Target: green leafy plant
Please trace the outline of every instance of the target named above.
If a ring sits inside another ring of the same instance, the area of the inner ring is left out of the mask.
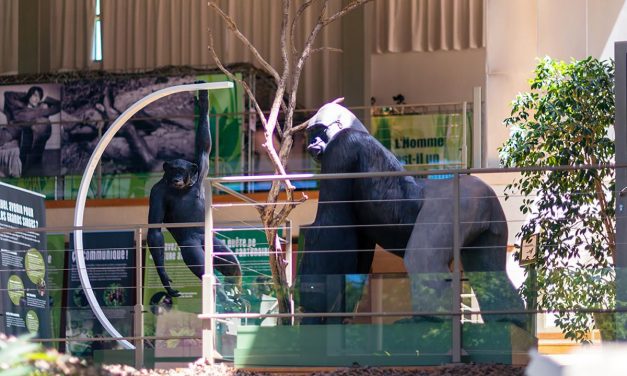
[[[48,349],[44,349],[42,345],[30,342],[31,335],[16,337],[10,337],[0,333],[0,376],[21,376],[30,375],[35,376],[58,375],[110,375],[114,373],[105,368],[88,364],[85,360],[69,355],[59,353],[55,350]],[[120,371],[114,374],[131,374],[129,367],[119,367],[110,366],[115,370]]]
[[[567,337],[582,342],[587,342],[590,329],[596,324],[605,338],[611,334],[611,316],[590,313],[595,310],[612,309],[615,303],[615,277],[613,262],[616,250],[615,237],[615,177],[612,168],[542,171],[524,171],[506,190],[506,198],[521,194],[523,198],[520,209],[528,218],[517,236],[524,241],[539,233],[534,262],[526,269],[530,279],[522,288],[524,294],[537,300],[537,307],[555,312],[557,325]],[[601,61],[591,57],[568,63],[547,58],[539,61],[535,70],[535,77],[530,80],[530,91],[518,95],[512,103],[511,116],[503,121],[511,130],[510,139],[499,149],[501,162],[505,167],[602,165],[613,162],[615,153],[611,132],[614,122],[614,65],[612,61]],[[520,244],[515,255],[520,259]]]
[[[41,354],[36,352],[39,348],[39,346],[28,342],[28,337],[18,338],[8,338],[3,336],[0,340],[0,359],[3,359],[0,363],[0,376],[12,376],[27,375],[35,369],[30,363],[30,361],[35,354]]]

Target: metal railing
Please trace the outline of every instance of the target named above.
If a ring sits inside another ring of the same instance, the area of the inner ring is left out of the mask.
[[[226,322],[233,319],[252,319],[281,318],[300,319],[310,317],[356,317],[360,318],[387,317],[409,317],[419,315],[431,315],[449,317],[452,330],[451,339],[451,362],[459,362],[462,356],[462,321],[464,316],[468,314],[462,303],[462,272],[459,267],[461,258],[461,248],[459,236],[460,221],[459,216],[459,180],[462,175],[473,174],[492,174],[533,171],[569,171],[600,168],[607,169],[626,168],[621,165],[602,165],[571,167],[566,166],[546,167],[470,169],[453,169],[433,171],[410,171],[342,174],[298,174],[283,176],[270,175],[210,178],[205,183],[207,217],[205,222],[193,223],[168,224],[168,227],[192,227],[205,226],[207,235],[220,231],[227,231],[234,226],[223,228],[216,227],[213,222],[214,211],[238,204],[221,204],[213,203],[213,188],[222,189],[221,185],[226,183],[247,182],[270,182],[276,180],[310,180],[349,179],[410,176],[425,177],[431,174],[450,174],[456,199],[452,199],[454,210],[452,226],[456,235],[453,244],[453,268],[451,276],[452,295],[451,310],[446,312],[434,311],[401,311],[381,310],[370,312],[324,312],[306,313],[293,311],[285,313],[260,313],[254,312],[232,313],[219,313],[215,311],[215,294],[216,288],[214,272],[212,266],[214,254],[210,251],[205,253],[205,276],[202,280],[203,292],[203,309],[199,316],[203,323],[203,356],[213,360],[213,347],[216,331],[216,322]],[[147,341],[170,339],[199,339],[197,335],[144,335],[144,317],[149,311],[144,305],[143,290],[149,287],[159,288],[161,286],[147,286],[142,282],[148,266],[143,263],[143,257],[145,230],[151,228],[162,228],[161,224],[112,224],[107,226],[80,226],[46,227],[32,229],[0,228],[0,235],[6,233],[25,232],[68,233],[77,230],[131,230],[134,234],[135,244],[132,250],[136,255],[137,264],[133,266],[135,281],[134,286],[120,286],[125,289],[135,288],[135,296],[136,304],[130,309],[135,325],[132,335],[114,338],[63,337],[37,340],[43,342],[55,342],[114,341],[122,339],[132,341],[136,347],[135,360],[137,366],[141,366],[144,361],[143,351]],[[528,307],[523,311],[505,310],[488,310],[472,311],[478,315],[519,314],[530,314],[541,313],[546,311]],[[575,312],[625,312],[621,307],[610,310],[569,307]],[[236,196],[243,201],[240,206],[259,206],[265,203],[254,202],[247,197],[235,192]],[[262,227],[243,223],[244,227],[262,231]],[[205,239],[206,249],[211,249],[212,236]],[[289,204],[286,202],[280,202],[274,205]],[[343,252],[351,252],[354,250],[343,250]]]
[[[199,317],[209,323],[214,319],[243,318],[266,318],[270,317],[279,318],[328,317],[367,316],[365,317],[388,316],[443,315],[452,317],[452,333],[451,356],[452,362],[459,362],[462,356],[461,339],[461,323],[463,318],[461,286],[462,277],[460,267],[461,263],[460,224],[460,175],[476,174],[517,173],[533,171],[570,171],[586,169],[611,168],[623,168],[627,166],[603,165],[587,165],[578,167],[568,166],[528,167],[516,168],[449,169],[435,171],[409,171],[387,172],[332,174],[297,174],[282,176],[270,175],[266,176],[210,178],[206,189],[207,197],[207,207],[213,208],[210,185],[247,181],[260,182],[295,180],[355,179],[364,178],[414,176],[423,177],[434,174],[450,175],[453,183],[453,237],[452,304],[453,310],[449,312],[375,312],[362,313],[348,312],[304,313],[297,312],[273,314],[243,314],[215,313],[212,307],[207,307]],[[536,310],[510,311],[489,311],[483,310],[476,313],[484,315],[508,313],[520,313],[539,312]],[[209,325],[205,329],[204,341],[212,341],[213,335]],[[208,278],[203,284],[203,289],[212,290],[212,279]],[[206,223],[208,233],[212,232],[213,226],[210,209],[209,219]],[[210,353],[204,352],[204,356],[210,359]],[[290,204],[285,202],[273,205]]]

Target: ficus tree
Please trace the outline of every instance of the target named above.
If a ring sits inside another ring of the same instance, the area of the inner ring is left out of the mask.
[[[615,176],[612,168],[595,168],[589,166],[604,166],[614,162],[615,149],[613,137],[614,111],[614,63],[608,59],[603,61],[590,57],[569,62],[558,61],[547,57],[538,61],[528,92],[521,93],[513,100],[511,114],[504,122],[510,129],[510,137],[499,150],[502,165],[507,167],[556,166],[577,166],[577,170],[551,169],[543,171],[526,170],[506,188],[506,198],[522,194],[521,210],[527,217],[518,234],[519,239],[526,241],[538,234],[536,251],[531,264],[526,267],[528,279],[521,289],[526,296],[536,298],[538,308],[554,312],[556,324],[568,338],[582,342],[589,341],[588,334],[595,324],[604,337],[611,336],[611,317],[597,312],[613,308],[615,303],[615,274],[613,266],[616,251],[615,228]],[[516,257],[520,259],[521,249],[518,243]]]
[[[278,67],[272,66],[267,60],[241,31],[234,19],[221,8],[215,0],[207,3],[222,19],[227,28],[249,49],[257,64],[273,78],[276,88],[269,113],[263,111],[260,107],[254,93],[247,83],[237,77],[225,67],[217,53],[210,34],[209,51],[220,70],[231,79],[240,83],[247,94],[258,117],[263,125],[265,140],[263,147],[271,162],[276,175],[286,176],[286,166],[293,142],[293,136],[298,132],[303,130],[306,124],[293,124],[300,78],[305,64],[312,55],[323,51],[340,52],[336,49],[327,47],[315,47],[316,39],[324,28],[355,9],[373,0],[344,0],[341,7],[335,11],[330,11],[330,0],[281,0],[282,15],[278,18],[281,24],[280,41],[282,64]],[[270,251],[270,263],[274,289],[277,295],[279,312],[289,312],[289,293],[286,288],[288,284],[285,268],[286,264],[286,255],[278,239],[277,232],[295,206],[307,197],[296,198],[294,194],[295,186],[287,179],[273,181],[265,203],[257,207],[264,228]],[[297,27],[305,12],[318,12],[317,19],[302,44],[296,40]],[[275,134],[279,137],[278,151],[273,141]],[[285,192],[286,199],[280,203],[279,198],[281,191]],[[283,124],[278,124],[282,112]]]

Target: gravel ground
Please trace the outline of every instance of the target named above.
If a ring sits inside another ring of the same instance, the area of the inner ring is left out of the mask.
[[[518,366],[494,364],[466,364],[432,367],[427,369],[377,368],[371,367],[339,368],[333,371],[315,372],[310,373],[302,372],[295,373],[283,372],[279,373],[271,372],[261,372],[237,369],[225,364],[217,364],[212,366],[200,360],[185,369],[167,370],[144,370],[138,371],[129,367],[115,366],[106,366],[107,371],[116,376],[139,375],[155,376],[159,375],[182,376],[200,375],[213,376],[285,376],[289,375],[310,376],[511,376],[524,376],[524,366]]]

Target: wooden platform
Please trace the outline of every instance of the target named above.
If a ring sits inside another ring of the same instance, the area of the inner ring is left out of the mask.
[[[566,354],[580,348],[583,344],[565,338],[562,332],[540,332],[538,335],[538,352],[547,355],[555,355]],[[596,343],[600,342],[601,339],[598,331],[594,330],[591,335],[591,339]]]

